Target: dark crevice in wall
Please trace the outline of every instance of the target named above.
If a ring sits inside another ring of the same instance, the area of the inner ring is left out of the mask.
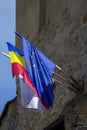
[[[53,128],[50,130],[65,130],[64,125],[64,121],[63,121],[57,125]]]
[[[61,117],[55,121],[47,127],[43,130],[65,130],[64,123],[64,117]]]

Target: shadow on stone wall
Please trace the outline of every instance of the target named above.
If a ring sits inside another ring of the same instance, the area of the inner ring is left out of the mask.
[[[55,121],[47,127],[43,130],[65,130],[64,123],[64,117],[61,117]]]

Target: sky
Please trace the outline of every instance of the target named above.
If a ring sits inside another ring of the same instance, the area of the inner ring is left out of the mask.
[[[8,54],[8,49],[6,43],[7,41],[13,44],[14,46],[15,44],[15,33],[14,33],[16,26],[16,0],[0,0],[0,52],[2,52],[2,51]],[[0,116],[2,112],[7,101],[9,101],[13,99],[16,95],[16,89],[15,78],[12,77],[11,67],[10,60],[10,59],[6,57],[1,54],[0,55]]]

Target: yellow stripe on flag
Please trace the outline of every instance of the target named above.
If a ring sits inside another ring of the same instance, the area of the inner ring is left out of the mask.
[[[20,56],[18,53],[10,51],[9,53],[10,57],[11,63],[15,63],[15,62],[20,64],[25,68],[26,68],[25,59],[24,61],[24,56]]]

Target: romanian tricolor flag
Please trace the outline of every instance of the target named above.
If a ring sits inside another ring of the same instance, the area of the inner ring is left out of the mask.
[[[13,77],[19,75],[21,75],[22,76],[25,83],[32,88],[32,89],[38,96],[37,92],[34,87],[28,75],[28,73],[26,69],[26,64],[25,63],[23,51],[20,50],[14,46],[7,42],[9,52],[11,64],[12,64],[12,75]]]

